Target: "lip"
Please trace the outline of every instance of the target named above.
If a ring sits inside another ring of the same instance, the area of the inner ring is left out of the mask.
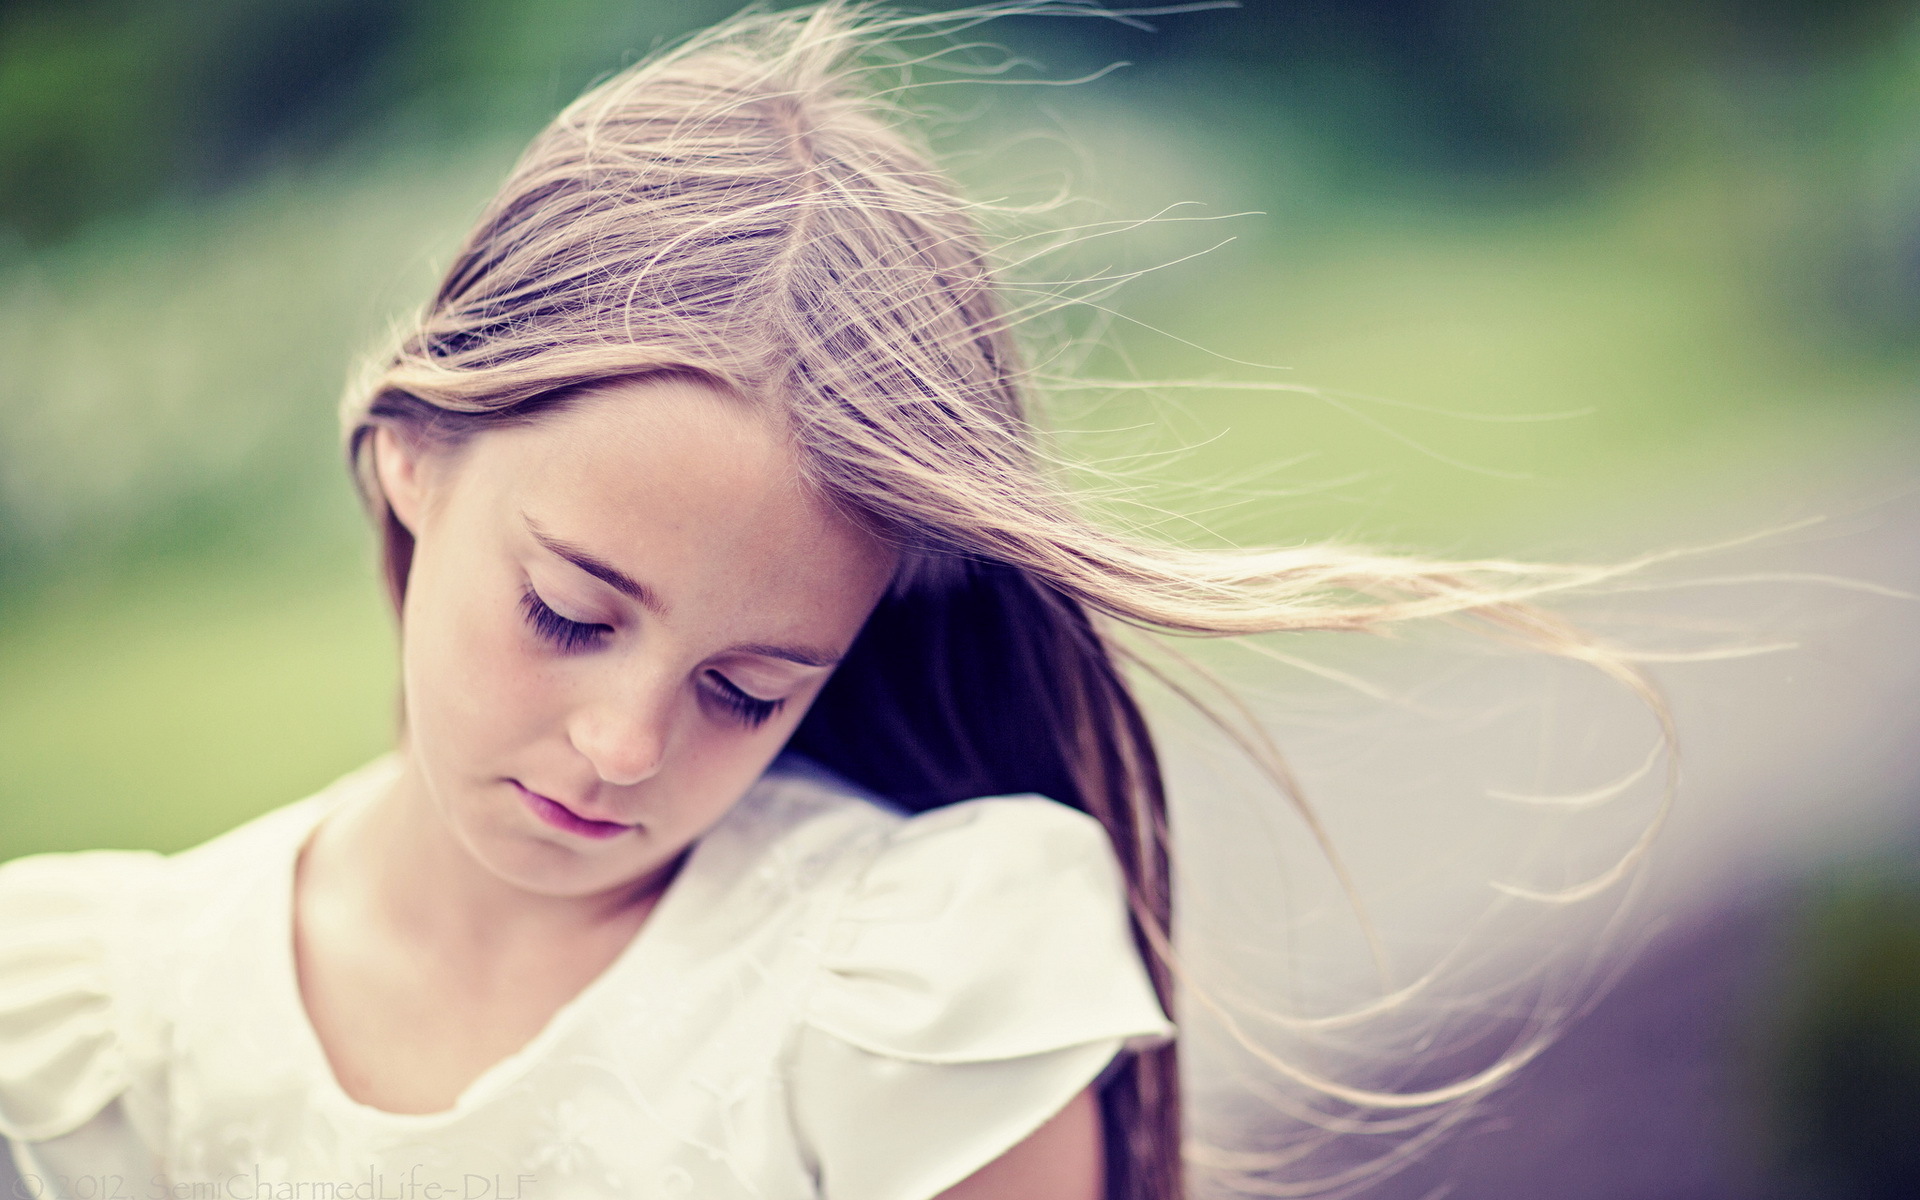
[[[598,840],[608,839],[630,831],[636,826],[621,823],[596,820],[580,816],[559,802],[529,789],[516,780],[510,780],[518,791],[527,807],[540,819],[551,826],[576,835]]]

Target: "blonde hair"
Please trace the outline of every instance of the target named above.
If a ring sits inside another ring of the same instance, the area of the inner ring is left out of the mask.
[[[1116,636],[1129,629],[1215,636],[1302,630],[1369,630],[1419,617],[1465,620],[1511,640],[1591,663],[1656,700],[1628,660],[1528,602],[1544,593],[1602,578],[1604,570],[1495,561],[1431,562],[1327,544],[1263,550],[1203,550],[1162,545],[1091,521],[1043,448],[994,259],[973,212],[872,84],[868,68],[906,33],[948,32],[1006,12],[1090,12],[1086,4],[999,4],[921,18],[835,0],[803,9],[747,12],[614,76],[569,105],[531,144],[460,250],[419,322],[346,398],[343,416],[355,480],[385,539],[387,577],[396,601],[404,591],[413,540],[388,510],[371,467],[372,430],[391,423],[418,437],[455,442],[491,425],[532,420],[598,383],[662,372],[694,373],[783,420],[812,487],[905,554],[893,590],[795,740],[809,751],[920,808],[988,790],[1042,790],[1092,813],[1109,829],[1127,877],[1138,937],[1163,1000],[1172,1008],[1171,892],[1164,796],[1152,742],[1118,664],[1137,661]],[[1182,1194],[1178,1076],[1173,1049],[1143,1054],[1105,1096],[1114,1195],[1167,1200]],[[854,748],[849,724],[880,709],[921,757],[881,762]],[[1019,722],[993,725],[972,701],[1014,681],[1037,696]],[[905,654],[925,682],[910,685],[894,663]],[[1364,1104],[1371,1094],[1326,1084],[1333,1095]],[[1255,736],[1240,741],[1267,761]]]

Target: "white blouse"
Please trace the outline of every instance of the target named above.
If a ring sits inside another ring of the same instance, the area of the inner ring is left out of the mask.
[[[353,1101],[338,1085],[302,1006],[292,958],[293,863],[325,813],[388,784],[398,767],[389,757],[187,852],[101,851],[33,855],[0,865],[0,1131],[11,1143],[27,1194],[105,1200],[190,1196],[224,1200],[575,1200],[654,1197],[927,1200],[1002,1154],[1100,1076],[1119,1054],[1172,1036],[1131,940],[1120,873],[1104,831],[1087,815],[1036,795],[981,798],[906,817],[804,759],[784,757],[696,847],[646,923],[615,961],[520,1050],[483,1072],[445,1112],[397,1115]]]

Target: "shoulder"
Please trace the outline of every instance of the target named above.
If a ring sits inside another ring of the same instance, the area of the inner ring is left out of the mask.
[[[273,871],[285,856],[290,856],[324,815],[335,807],[361,798],[390,784],[401,767],[396,756],[387,754],[339,778],[317,792],[265,812],[206,841],[167,857],[167,880],[185,888],[235,887],[255,873]]]
[[[119,1011],[115,946],[125,937],[138,912],[137,892],[160,873],[164,859],[151,851],[103,851],[35,854],[0,865],[0,1133],[24,1141],[63,1134],[87,1120],[124,1087],[126,1075]]]
[[[737,945],[780,929],[813,945],[814,978],[803,1007],[804,1024],[868,1051],[921,1062],[959,1062],[1012,1057],[1116,1037],[1152,1040],[1170,1032],[1135,946],[1123,876],[1104,828],[1084,812],[1035,794],[981,797],[912,815],[802,757],[783,757],[700,846],[694,902],[698,946]]]
[[[1122,874],[1104,829],[1084,813],[1038,795],[981,797],[911,816],[896,815],[877,833],[823,935],[817,975],[787,1071],[794,1123],[825,1193],[854,1200],[934,1196],[998,1158],[1094,1083],[1119,1053],[1165,1042],[1173,1035],[1134,944]]]
[[[934,1063],[1010,1058],[1113,1037],[1151,1039],[1170,1032],[1135,948],[1123,878],[1104,829],[1089,815],[1044,797],[1027,795],[976,798],[906,818],[887,831],[831,927],[823,958],[825,976],[810,1008],[809,1024],[854,1046],[895,1057]]]
[[[174,856],[143,850],[104,850],[35,854],[0,864],[0,1134],[28,1142],[59,1136],[85,1123],[122,1091],[156,1044],[150,1002],[165,988],[181,946],[191,943],[194,927],[249,904],[325,808],[377,781],[390,765],[382,760],[303,800],[282,806]]]
[[[130,904],[126,924],[139,934],[122,942],[134,972],[155,981],[170,977],[178,959],[191,957],[196,948],[219,947],[233,922],[272,902],[280,890],[291,886],[292,860],[314,827],[331,810],[386,785],[398,771],[398,761],[387,754],[339,778],[304,798],[281,804],[189,848],[157,858],[151,870],[138,881],[138,899]]]
[[[700,841],[699,853],[711,859],[724,859],[741,868],[755,862],[763,874],[783,866],[799,882],[815,883],[824,877],[844,873],[852,863],[864,862],[905,818],[895,805],[808,758],[788,752],[780,756],[727,816]]]

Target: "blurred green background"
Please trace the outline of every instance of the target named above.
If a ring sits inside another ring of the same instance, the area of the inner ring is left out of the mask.
[[[1077,87],[945,88],[937,140],[976,194],[1026,196],[1063,181],[1088,199],[1074,219],[1172,214],[1210,219],[1149,229],[1111,252],[1126,270],[1220,248],[1146,275],[1120,293],[1096,373],[1309,384],[1325,394],[1206,389],[1076,400],[1062,423],[1109,431],[1075,445],[1151,467],[1142,498],[1197,514],[1170,534],[1284,541],[1332,534],[1445,551],[1555,552],[1576,528],[1632,527],[1658,544],[1671,514],[1920,443],[1920,5],[1884,0],[1251,0],[1243,8],[1155,17],[1156,32],[1099,20],[1019,18],[979,31],[1039,63],[1026,77],[1070,78],[1123,59],[1132,65]],[[429,292],[436,270],[527,137],[587,82],[735,6],[685,0],[0,0],[0,855],[107,845],[182,848],[309,791],[385,747],[392,721],[392,639],[338,451],[333,409],[351,364]],[[1068,333],[1099,332],[1103,317],[1087,310],[1063,318]],[[1067,256],[1082,269],[1109,265],[1102,241]]]
[[[1233,241],[1126,287],[1098,373],[1302,383],[1330,393],[1186,392],[1073,407],[1073,424],[1114,432],[1081,448],[1155,468],[1145,499],[1196,512],[1215,534],[1250,541],[1341,534],[1441,550],[1551,550],[1562,526],[1828,462],[1910,430],[1920,338],[1920,28],[1912,3],[1370,0],[1254,4],[1158,18],[1153,32],[1101,20],[1026,18],[981,30],[1063,79],[1122,60],[1133,64],[1082,87],[946,89],[936,139],[977,194],[1022,196],[1063,182],[1091,200],[1061,218],[1218,217],[1091,245],[1072,265],[1139,267]],[[0,797],[0,854],[104,844],[184,846],[316,785],[382,746],[390,725],[391,647],[336,447],[332,409],[351,363],[412,307],[525,138],[591,79],[733,9],[731,3],[590,0],[9,0],[0,6]]]

